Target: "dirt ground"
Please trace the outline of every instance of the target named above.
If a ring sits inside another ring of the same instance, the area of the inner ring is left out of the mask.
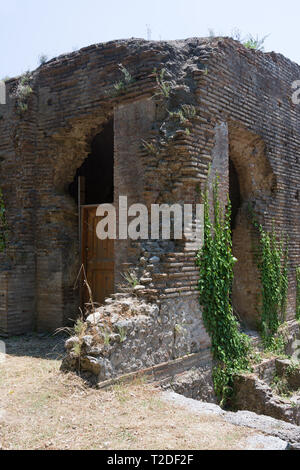
[[[249,429],[240,427],[224,422],[221,417],[206,415],[195,415],[182,408],[163,401],[160,396],[160,390],[151,385],[140,382],[129,385],[116,385],[108,390],[102,391],[91,388],[80,378],[73,374],[64,374],[59,371],[63,349],[64,338],[30,335],[6,340],[6,357],[0,364],[0,449],[125,449],[156,449],[160,450],[181,449],[241,449],[246,439],[254,433]]]

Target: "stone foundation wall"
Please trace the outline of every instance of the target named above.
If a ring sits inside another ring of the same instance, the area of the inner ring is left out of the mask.
[[[97,381],[102,381],[124,374],[170,361],[176,358],[188,355],[193,352],[203,350],[206,354],[210,346],[210,342],[201,322],[201,313],[197,299],[188,299],[184,301],[166,301],[159,303],[147,302],[134,293],[128,294],[118,294],[106,300],[105,305],[89,315],[80,332],[66,341],[66,347],[67,353],[62,365],[62,370],[78,370],[91,373],[95,376]]]

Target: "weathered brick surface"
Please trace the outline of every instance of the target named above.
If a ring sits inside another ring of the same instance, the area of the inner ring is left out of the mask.
[[[294,105],[291,100],[291,84],[299,75],[299,66],[280,55],[272,53],[268,54],[248,50],[232,41],[228,40],[217,43],[218,51],[213,54],[209,64],[209,74],[202,79],[197,91],[200,103],[206,111],[211,113],[211,122],[215,120],[229,123],[229,154],[236,165],[241,186],[243,208],[248,201],[253,201],[258,218],[266,229],[271,229],[273,219],[277,230],[289,235],[289,249],[290,255],[288,317],[293,318],[295,310],[295,269],[299,264],[299,206],[297,196],[299,181],[299,106]],[[237,256],[242,255],[244,267],[236,266],[236,283],[243,292],[244,298],[242,309],[247,305],[250,312],[250,323],[255,324],[254,298],[258,289],[254,281],[255,266],[246,234],[240,236],[234,233],[233,240]],[[238,230],[251,231],[244,222]],[[242,275],[242,283],[238,283]],[[241,315],[247,318],[247,314]]]
[[[278,54],[265,54],[246,49],[232,40],[192,40],[154,43],[140,40],[119,41],[96,45],[50,61],[34,72],[28,110],[22,117],[18,116],[14,97],[9,98],[7,107],[1,107],[0,133],[1,185],[4,195],[10,232],[10,246],[0,259],[0,329],[7,333],[20,333],[30,329],[53,330],[78,313],[78,292],[73,287],[79,267],[78,213],[76,205],[68,193],[68,186],[90,150],[91,142],[107,120],[114,117],[115,135],[115,198],[126,193],[133,202],[158,203],[200,203],[200,193],[204,188],[210,162],[213,172],[220,173],[221,194],[225,204],[228,189],[229,157],[235,164],[241,188],[242,208],[253,200],[259,220],[269,229],[274,218],[277,228],[289,234],[290,257],[288,315],[293,318],[295,309],[295,269],[299,264],[299,187],[300,173],[299,144],[300,110],[291,101],[291,83],[300,77],[300,67]],[[197,270],[194,263],[194,253],[186,251],[184,241],[172,240],[168,242],[132,242],[116,241],[116,270],[118,275],[124,267],[135,266],[144,281],[145,293],[177,312],[176,299],[184,303],[187,310],[197,297]],[[250,243],[254,236],[244,220],[241,209],[236,230],[233,236],[235,253],[244,261],[238,265],[234,295],[237,310],[245,320],[252,324],[256,321],[254,303],[258,288]],[[171,83],[171,93],[167,101],[152,98],[157,90],[153,68],[166,69],[165,79]],[[166,109],[176,111],[183,103],[196,106],[197,116],[183,125],[171,119]],[[113,84],[123,78],[119,68],[121,62],[135,79],[122,96],[112,96]],[[141,139],[152,140],[159,149],[158,154],[148,154],[141,145]],[[204,332],[199,308],[190,324],[198,321],[200,330]],[[198,342],[191,338],[190,351],[201,348],[201,337]],[[8,81],[9,93],[13,93],[17,80]],[[150,261],[154,255],[161,259],[157,265]]]

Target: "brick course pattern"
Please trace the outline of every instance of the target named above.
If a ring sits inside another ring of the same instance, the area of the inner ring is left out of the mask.
[[[15,92],[19,79],[7,81],[8,104],[0,107],[0,172],[9,228],[9,246],[0,256],[0,331],[5,334],[20,334],[30,330],[52,331],[76,316],[79,304],[78,291],[73,288],[80,265],[78,230],[78,208],[67,190],[76,172],[89,153],[92,140],[110,118],[114,118],[114,197],[117,202],[119,195],[128,195],[129,203],[199,203],[207,180],[209,163],[212,169],[208,182],[210,186],[216,173],[220,174],[220,192],[225,205],[230,183],[229,160],[234,164],[240,185],[241,201],[233,234],[233,246],[237,259],[233,299],[235,310],[250,327],[257,323],[256,301],[259,285],[252,250],[255,235],[245,213],[249,202],[254,203],[257,216],[266,229],[270,229],[274,219],[277,230],[289,235],[290,264],[289,269],[288,320],[295,315],[295,269],[300,263],[299,183],[300,179],[300,107],[292,104],[292,82],[300,78],[300,67],[278,54],[249,50],[231,39],[193,39],[182,41],[154,42],[139,40],[116,41],[91,46],[49,61],[32,73],[31,84],[33,92],[28,98],[28,109],[20,115]],[[144,286],[144,296],[181,318],[183,310],[193,305],[189,326],[189,343],[172,355],[176,356],[206,348],[209,343],[202,325],[200,308],[196,307],[198,274],[194,261],[195,253],[186,249],[185,241],[120,241],[115,242],[116,291],[122,271],[131,266],[135,268]],[[134,79],[119,96],[112,85],[123,79],[119,63],[126,67]],[[158,95],[156,74],[165,68],[164,80],[170,84],[169,97]],[[182,121],[169,113],[179,111],[182,105],[194,106],[197,114]],[[142,140],[153,143],[155,151],[149,153],[142,145]],[[159,258],[159,262],[152,263],[153,257]]]

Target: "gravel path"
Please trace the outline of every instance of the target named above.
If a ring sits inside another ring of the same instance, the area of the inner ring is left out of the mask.
[[[171,391],[166,391],[162,393],[162,400],[182,407],[196,414],[203,415],[215,415],[223,418],[225,422],[254,429],[259,433],[249,437],[245,441],[241,443],[241,447],[245,450],[252,450],[256,449],[267,450],[280,450],[295,449],[300,450],[300,427],[263,415],[258,415],[252,412],[245,411],[229,412],[223,410],[217,405],[211,403],[207,403],[188,398]]]

